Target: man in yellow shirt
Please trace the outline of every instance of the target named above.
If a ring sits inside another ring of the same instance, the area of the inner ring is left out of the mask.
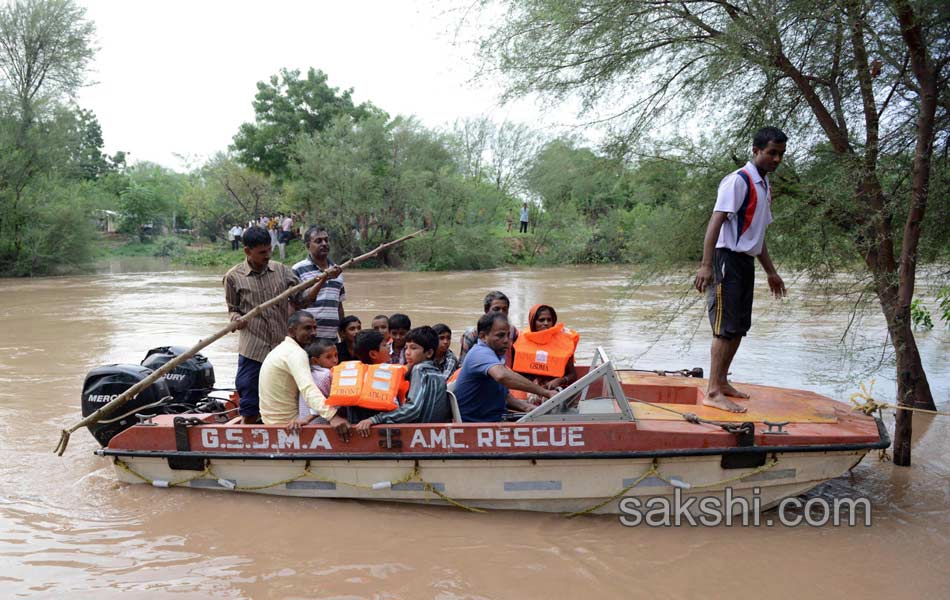
[[[298,395],[302,394],[312,409],[335,429],[346,442],[349,434],[349,425],[346,418],[337,414],[337,408],[326,405],[324,396],[316,386],[311,376],[310,363],[305,347],[315,339],[317,323],[309,312],[301,310],[293,313],[289,318],[287,335],[281,343],[268,353],[261,367],[259,386],[261,420],[266,424],[286,425],[289,430],[298,430],[303,423],[298,420]]]

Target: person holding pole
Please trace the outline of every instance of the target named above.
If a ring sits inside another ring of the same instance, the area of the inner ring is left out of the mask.
[[[231,321],[237,321],[257,306],[279,295],[300,282],[292,270],[281,263],[271,261],[272,248],[270,234],[262,227],[249,227],[242,236],[245,260],[229,270],[223,279],[226,301]],[[291,303],[298,305],[303,302],[299,295],[268,307],[260,313],[259,317],[248,321],[240,320],[238,368],[234,384],[240,397],[239,412],[245,423],[260,423],[260,417],[258,388],[261,365],[270,351],[283,341],[287,331],[286,326],[287,318],[291,311]]]
[[[694,281],[695,289],[707,293],[707,309],[712,329],[711,363],[705,405],[736,413],[746,412],[746,408],[728,398],[748,399],[749,395],[734,388],[727,380],[728,371],[742,339],[750,329],[754,280],[754,259],[758,259],[766,273],[769,287],[775,297],[785,297],[786,289],[770,258],[765,241],[766,228],[772,222],[771,203],[771,186],[766,176],[777,169],[786,151],[787,135],[775,127],[764,127],[754,135],[752,151],[753,157],[744,167],[727,175],[719,184],[717,200],[704,237],[702,262]]]

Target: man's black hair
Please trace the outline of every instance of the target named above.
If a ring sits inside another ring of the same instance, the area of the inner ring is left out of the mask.
[[[291,314],[288,320],[288,329],[296,326],[306,319],[314,319],[314,316],[309,312],[305,310],[298,310]]]
[[[390,330],[395,329],[403,329],[407,330],[411,329],[411,319],[406,315],[401,313],[397,313],[392,315],[388,318]]]
[[[345,331],[349,324],[356,322],[361,323],[361,320],[355,315],[346,315],[340,322],[338,328],[339,333],[341,334]]]
[[[498,300],[502,300],[506,302],[510,306],[510,300],[503,292],[499,291],[492,291],[487,294],[484,299],[484,312],[488,312],[493,301]]]
[[[242,236],[242,240],[244,248],[252,248],[263,245],[271,245],[271,239],[269,233],[264,229],[258,226],[252,226],[245,230]]]
[[[383,335],[374,329],[366,329],[360,331],[355,338],[355,352],[360,361],[366,364],[371,364],[372,360],[369,355],[370,351],[378,350],[385,339]]]
[[[307,346],[306,351],[310,358],[317,358],[331,348],[335,348],[336,344],[331,340],[324,338],[319,338]]]
[[[321,232],[327,232],[327,229],[325,227],[317,225],[311,225],[305,232],[303,239],[303,243],[306,244],[311,241],[311,237]]]
[[[782,143],[786,143],[788,139],[786,134],[778,128],[769,126],[770,127],[763,127],[756,132],[753,138],[753,148],[764,149],[768,146],[769,142]]]
[[[412,329],[408,333],[406,339],[406,343],[412,342],[422,347],[424,351],[432,350],[435,353],[439,344],[438,335],[432,326],[423,326]]]
[[[504,313],[498,312],[489,312],[480,317],[477,323],[477,334],[480,335],[483,333],[489,333],[493,327],[496,321],[503,321],[506,325],[509,323],[508,318]]]
[[[439,323],[432,326],[432,328],[439,337],[444,333],[452,334],[452,330],[445,324]]]

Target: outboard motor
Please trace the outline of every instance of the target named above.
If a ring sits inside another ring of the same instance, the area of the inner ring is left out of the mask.
[[[164,376],[170,392],[174,399],[173,403],[181,405],[178,409],[170,412],[182,412],[193,408],[213,390],[215,381],[213,366],[207,358],[200,354],[196,355],[180,364]],[[174,358],[186,352],[187,348],[180,346],[164,346],[149,350],[141,364],[149,369],[156,370]]]
[[[93,413],[148,376],[153,370],[139,365],[115,364],[95,368],[87,374],[83,387],[82,398],[82,413],[84,417]],[[88,426],[91,433],[102,446],[106,446],[114,436],[137,423],[136,409],[145,408],[142,412],[153,414],[164,412],[161,405],[154,407],[144,408],[162,401],[170,402],[171,394],[164,379],[159,379],[103,420]]]

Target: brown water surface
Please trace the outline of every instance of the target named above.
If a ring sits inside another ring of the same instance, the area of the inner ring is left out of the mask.
[[[87,277],[0,281],[0,597],[141,598],[173,593],[180,598],[606,598],[787,597],[950,598],[950,418],[916,418],[913,468],[901,470],[870,455],[855,471],[812,492],[823,497],[865,496],[873,505],[872,527],[808,527],[624,528],[615,517],[563,518],[555,515],[503,512],[472,514],[449,508],[287,498],[118,484],[108,460],[94,456],[95,442],[84,430],[76,433],[64,457],[52,455],[59,429],[79,419],[79,392],[86,371],[113,362],[138,363],[150,347],[172,344],[190,345],[227,322],[218,270],[173,269],[154,261],[126,261]],[[689,284],[685,277],[630,289],[623,267],[578,268],[438,274],[361,271],[346,274],[347,310],[361,316],[365,325],[377,313],[407,312],[415,324],[446,322],[457,335],[477,318],[485,291],[501,288],[511,296],[514,321],[521,326],[530,305],[540,301],[557,306],[560,319],[581,332],[579,359],[585,361],[599,344],[622,366],[675,369],[707,365],[708,329],[698,303],[671,322],[657,342],[665,309],[677,304]],[[891,398],[894,387],[882,320],[873,310],[853,325],[854,335],[841,342],[848,311],[803,282],[795,282],[785,303],[771,301],[758,289],[755,324],[733,367],[733,380],[811,389],[843,400],[876,372],[875,397]],[[918,337],[934,393],[944,411],[950,391],[950,334],[939,327]],[[222,387],[232,384],[238,339],[232,335],[206,350]]]

